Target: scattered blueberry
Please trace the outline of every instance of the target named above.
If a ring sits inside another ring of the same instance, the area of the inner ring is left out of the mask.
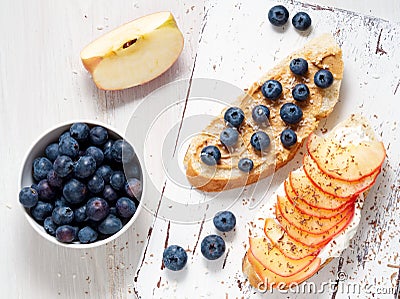
[[[295,144],[296,144],[297,140],[297,136],[295,132],[291,129],[286,129],[281,133],[280,138],[282,144],[285,148],[289,148]]]
[[[77,178],[86,178],[92,175],[96,170],[96,163],[95,159],[91,156],[83,156],[78,159],[78,160],[74,166],[74,173]]]
[[[97,197],[93,197],[87,202],[86,207],[86,214],[88,218],[95,221],[99,221],[105,218],[109,213],[109,206],[107,202],[102,198]]]
[[[299,122],[302,118],[303,117],[303,113],[300,107],[295,104],[291,103],[286,103],[281,107],[280,112],[281,119],[286,123],[289,124],[295,124]]]
[[[66,243],[70,243],[74,241],[77,237],[77,228],[69,225],[65,225],[58,227],[56,230],[56,239],[61,242]]]
[[[290,61],[290,70],[296,75],[304,75],[307,73],[308,69],[308,63],[305,59],[301,58],[296,58]]]
[[[88,138],[90,130],[88,125],[84,123],[74,123],[70,128],[70,132],[69,130],[71,137],[72,137],[78,141],[86,141]]]
[[[114,140],[109,140],[104,144],[103,149],[104,157],[108,162],[112,161],[112,159],[111,150],[114,143]]]
[[[32,216],[35,220],[40,222],[44,220],[46,218],[51,215],[53,209],[53,205],[50,203],[39,201],[38,202],[30,211]]]
[[[91,146],[87,148],[84,155],[92,156],[95,159],[97,167],[98,167],[102,164],[104,159],[104,155],[103,151],[99,148],[95,146]]]
[[[80,207],[76,209],[75,208],[74,215],[74,221],[78,223],[82,223],[83,222],[87,219],[86,210],[86,205]]]
[[[125,140],[119,139],[114,142],[111,148],[111,156],[113,160],[119,163],[121,162],[125,163],[129,163],[134,158],[135,154],[133,147],[127,142]]]
[[[103,192],[103,198],[109,202],[111,203],[116,201],[118,198],[118,193],[109,185],[105,185]]]
[[[105,219],[99,224],[98,229],[99,232],[106,235],[110,235],[115,233],[121,229],[123,225],[120,219],[112,214],[108,215],[106,219]]]
[[[310,93],[309,89],[306,84],[300,83],[295,86],[292,91],[292,95],[295,100],[300,102],[304,101],[308,98]]]
[[[78,238],[80,242],[84,244],[91,243],[97,240],[98,234],[97,232],[90,227],[88,226],[85,227],[79,230],[78,234]]]
[[[321,88],[327,88],[332,85],[334,79],[332,74],[329,70],[321,69],[314,75],[314,82],[316,85],[317,86]]]
[[[63,190],[63,194],[68,203],[74,204],[78,204],[82,202],[86,197],[87,193],[87,189],[86,185],[79,181],[75,179],[71,179],[71,180],[67,182],[64,186]]]
[[[267,133],[266,133],[262,131],[257,131],[259,132],[255,132],[251,137],[250,143],[254,148],[255,150],[259,151],[263,151],[267,149],[269,147],[270,143],[270,139]]]
[[[271,100],[275,100],[279,98],[281,96],[282,92],[282,86],[280,82],[276,80],[267,80],[261,87],[261,91],[264,97]]]
[[[163,263],[166,268],[173,271],[177,271],[182,270],[185,266],[187,262],[187,254],[185,250],[181,247],[176,245],[170,245],[164,250],[163,255]]]
[[[224,116],[224,120],[234,127],[239,127],[242,123],[244,119],[244,113],[240,108],[236,107],[231,107],[225,112]]]
[[[105,183],[102,177],[95,174],[95,175],[92,176],[87,183],[87,187],[90,192],[94,194],[97,194],[103,191],[105,184]]]
[[[220,236],[216,235],[208,235],[202,240],[201,247],[201,251],[204,257],[209,260],[214,260],[219,258],[224,254],[225,250],[225,243],[223,239]]]
[[[104,128],[100,126],[94,126],[90,131],[89,138],[91,143],[95,145],[101,145],[105,143],[107,141],[108,137],[108,131]]]
[[[113,172],[110,166],[106,165],[102,165],[96,170],[95,174],[102,177],[105,183],[108,184],[110,183],[110,179]]]
[[[142,191],[142,185],[140,180],[136,178],[132,178],[128,180],[125,185],[125,191],[128,196],[132,198],[140,199]]]
[[[56,172],[59,177],[63,178],[67,176],[73,171],[74,167],[74,165],[72,160],[69,156],[63,155],[62,155],[57,157],[53,164],[54,171]]]
[[[237,143],[239,135],[239,134],[236,128],[228,127],[221,132],[220,136],[220,140],[224,145],[229,147],[233,146]]]
[[[221,158],[221,154],[219,149],[215,146],[206,146],[206,147],[202,149],[200,157],[203,163],[204,163],[207,165],[212,166],[217,164]]]
[[[59,176],[57,174],[55,171],[56,170],[51,170],[49,173],[48,171],[47,180],[49,184],[52,188],[58,189],[62,188],[63,183],[63,179]]]
[[[56,232],[57,226],[54,222],[53,223],[52,217],[47,217],[44,221],[43,225],[46,232],[51,235],[54,236]]]
[[[41,180],[38,184],[38,194],[40,199],[47,201],[49,201],[55,198],[57,194],[56,193],[52,188],[46,178],[45,180]]]
[[[59,154],[58,149],[58,143],[53,143],[49,145],[48,145],[45,150],[45,154],[48,159],[53,162],[57,158]]]
[[[292,19],[292,23],[295,28],[300,31],[306,31],[311,25],[311,19],[309,15],[305,12],[299,12],[295,14],[295,15]]]
[[[226,232],[230,231],[235,227],[236,223],[236,218],[232,212],[228,211],[220,211],[214,216],[213,221],[214,225],[218,230],[222,232]]]
[[[254,165],[252,160],[248,158],[243,158],[239,160],[238,165],[239,170],[243,171],[248,173],[253,169]]]
[[[65,155],[70,157],[73,158],[77,157],[79,153],[79,145],[77,141],[74,138],[70,137],[67,136],[60,140],[59,145],[59,154],[61,155]]]
[[[289,17],[289,13],[287,9],[284,6],[280,5],[276,5],[269,10],[268,14],[268,18],[272,25],[277,26],[283,26],[288,21]]]
[[[39,199],[38,193],[36,190],[30,187],[23,187],[19,193],[19,202],[26,208],[30,208],[34,206],[38,203],[38,197]]]
[[[74,219],[74,213],[72,209],[66,206],[64,207],[56,207],[52,212],[52,221],[58,225],[62,225],[71,223]]]
[[[53,167],[52,162],[48,159],[44,157],[40,157],[40,158],[35,159],[33,163],[33,176],[35,180],[39,181],[46,178],[49,171],[53,169]]]
[[[125,218],[129,218],[135,214],[136,210],[136,206],[134,202],[130,199],[126,197],[120,197],[116,203],[117,214],[122,217]]]
[[[126,182],[124,173],[121,171],[114,171],[110,179],[110,183],[112,187],[116,190],[123,190]]]
[[[254,107],[252,111],[252,117],[255,123],[256,122],[258,124],[266,123],[268,120],[270,116],[270,112],[269,108],[264,105],[258,105]]]

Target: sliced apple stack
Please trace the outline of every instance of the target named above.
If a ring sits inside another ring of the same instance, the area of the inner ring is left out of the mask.
[[[275,218],[265,218],[264,237],[250,238],[250,247],[245,257],[243,269],[248,275],[253,286],[259,287],[261,283],[265,288],[270,288],[302,282],[314,274],[321,267],[320,251],[339,234],[343,233],[352,221],[355,212],[357,200],[360,194],[371,188],[380,172],[386,153],[382,142],[377,141],[365,119],[359,116],[352,115],[348,120],[338,126],[327,137],[323,138],[313,134],[309,137],[302,167],[290,173],[289,177],[284,183],[284,194],[277,195],[275,207]]]

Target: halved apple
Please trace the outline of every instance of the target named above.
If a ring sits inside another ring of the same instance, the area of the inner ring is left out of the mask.
[[[354,201],[356,197],[354,196],[350,196],[346,198],[339,198],[328,194],[324,192],[319,188],[316,188],[305,173],[303,167],[298,170],[290,173],[289,177],[289,181],[293,191],[295,192],[297,197],[302,199],[309,205],[314,208],[318,209],[335,210],[340,209],[344,207],[349,203]]]
[[[352,220],[354,213],[354,209],[351,209],[345,217],[336,225],[324,233],[322,234],[315,234],[309,233],[297,228],[289,222],[283,217],[278,209],[276,212],[276,217],[278,221],[287,234],[292,238],[301,243],[307,246],[317,247],[321,248],[325,245],[334,237],[344,230]]]
[[[314,256],[308,256],[301,259],[291,259],[286,256],[265,237],[259,238],[249,238],[249,242],[251,251],[254,257],[267,269],[281,276],[286,277],[291,276],[299,272],[309,265],[316,257]]]
[[[381,167],[386,155],[385,149],[383,143],[378,141],[363,141],[353,145],[352,143],[343,145],[342,143],[333,139],[323,138],[311,133],[308,139],[307,145],[307,149],[310,156],[316,163],[322,172],[333,178],[346,181],[358,181],[376,172]]]
[[[179,29],[173,16],[170,12],[159,12],[145,16],[123,25],[102,36],[85,47],[81,52],[81,60],[86,69],[92,74],[94,82],[100,89],[111,90],[119,90],[143,84],[159,76],[172,66],[179,56],[183,48],[183,36]]]
[[[332,196],[342,198],[347,198],[351,196],[356,196],[363,192],[372,186],[380,172],[380,168],[376,171],[370,175],[364,178],[359,181],[354,182],[350,182],[336,179],[329,176],[322,172],[318,167],[315,161],[307,154],[305,154],[303,160],[303,167],[306,174],[309,179],[313,184],[315,186],[320,189],[324,192]]]
[[[287,257],[295,260],[298,259],[302,259],[308,256],[317,256],[321,248],[315,247],[307,246],[295,240],[289,236],[275,220],[271,218],[267,218],[265,221],[264,232],[268,239]]]

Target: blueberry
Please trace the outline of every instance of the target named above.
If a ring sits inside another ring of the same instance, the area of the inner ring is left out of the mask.
[[[224,254],[225,250],[225,243],[223,239],[220,236],[216,235],[208,235],[202,240],[201,247],[201,251],[204,257],[209,260],[214,260],[219,258]]]
[[[110,210],[108,203],[102,198],[98,197],[94,197],[90,199],[89,200],[86,205],[86,214],[90,220],[99,221],[105,218],[109,213],[109,208]]]
[[[230,127],[228,127],[221,132],[220,136],[220,140],[224,145],[229,147],[233,146],[237,143],[239,135],[238,131],[234,128]]]
[[[271,8],[268,13],[268,18],[272,25],[277,26],[283,26],[288,21],[289,17],[289,13],[287,9],[283,6],[282,5],[278,5]]]
[[[123,225],[120,219],[112,214],[111,214],[99,224],[98,229],[99,232],[106,235],[110,235],[115,233],[121,229]]]
[[[90,142],[95,145],[101,145],[105,143],[107,141],[108,137],[108,131],[103,127],[99,126],[95,126],[90,130],[89,137]]]
[[[38,193],[36,190],[30,187],[25,187],[21,189],[19,193],[19,202],[26,208],[30,208],[34,206],[38,203],[38,197],[39,199]]]
[[[60,136],[58,140],[59,142],[65,138],[67,137],[71,137],[70,133],[71,132],[67,131],[62,134]]]
[[[56,229],[56,239],[61,242],[66,243],[70,243],[74,241],[77,237],[77,234],[78,228],[68,225],[64,225],[59,227]]]
[[[105,185],[103,192],[103,198],[107,200],[107,201],[112,203],[118,199],[118,195],[116,191],[109,185]]]
[[[92,176],[87,183],[87,187],[90,192],[94,194],[97,194],[103,191],[105,184],[105,183],[102,177],[95,174],[95,175]]]
[[[305,12],[299,12],[295,14],[295,15],[292,19],[292,23],[294,27],[298,30],[302,31],[306,31],[311,25],[311,19],[309,15]]]
[[[298,84],[293,88],[292,93],[293,98],[297,101],[301,101],[300,102],[304,101],[308,98],[310,93],[309,90],[309,89],[306,84],[300,83],[302,84]]]
[[[124,140],[119,139],[114,142],[111,148],[111,155],[113,160],[118,163],[122,162],[124,163],[128,163],[132,160],[135,155],[134,149],[133,148],[129,143]]]
[[[67,176],[73,171],[74,167],[73,161],[72,160],[69,156],[63,155],[59,156],[58,156],[54,162],[53,165],[54,170],[59,177],[63,178]]]
[[[63,194],[68,203],[74,204],[78,204],[82,202],[85,198],[87,194],[87,189],[86,185],[75,179],[71,179],[71,180],[67,182],[64,186],[63,190]]]
[[[70,128],[70,132],[69,130],[71,137],[72,137],[78,141],[86,141],[88,138],[90,130],[88,125],[84,123],[74,123]]]
[[[112,161],[112,159],[111,150],[114,143],[114,141],[113,140],[109,140],[104,144],[103,148],[104,158],[108,161]]]
[[[57,226],[54,222],[53,223],[52,217],[47,217],[44,221],[43,225],[46,232],[51,235],[54,236],[56,232]]]
[[[267,149],[269,147],[270,143],[270,139],[267,133],[266,133],[262,131],[257,131],[259,132],[255,132],[251,137],[250,143],[254,148],[255,150],[259,151],[263,151]]]
[[[45,150],[45,154],[48,159],[53,162],[57,157],[59,155],[58,148],[58,143],[53,143],[49,145],[48,145]]]
[[[54,205],[56,207],[61,207],[68,206],[68,202],[66,200],[62,195],[59,199],[55,200]]]
[[[112,187],[116,190],[123,190],[124,187],[126,182],[124,173],[121,171],[114,171],[110,179],[110,183]]]
[[[78,178],[86,178],[92,175],[96,170],[96,163],[95,159],[91,156],[83,156],[78,159],[74,166],[74,175]]]
[[[97,240],[98,235],[97,232],[90,227],[88,226],[85,227],[79,230],[78,234],[78,238],[80,242],[84,244],[91,243]]]
[[[65,155],[70,157],[73,158],[77,157],[79,153],[79,146],[78,142],[74,138],[70,137],[67,136],[60,140],[59,145],[59,154],[61,155]]]
[[[225,112],[224,116],[224,120],[230,124],[232,126],[237,128],[238,127],[241,125],[244,119],[244,113],[240,108],[236,107],[231,107]]]
[[[55,171],[56,170],[51,170],[49,173],[48,171],[47,180],[50,186],[56,189],[62,188],[63,183],[63,179],[59,176],[57,174]]]
[[[329,70],[321,69],[314,75],[314,82],[316,85],[317,86],[321,88],[327,88],[332,85],[334,79],[332,74]]]
[[[51,215],[53,209],[53,205],[50,203],[39,201],[38,202],[30,211],[33,218],[38,221],[42,221],[46,218]]]
[[[110,210],[110,214],[114,215],[115,216],[119,216],[117,215],[117,211],[116,207],[111,207]]]
[[[305,59],[301,58],[296,58],[290,61],[290,70],[296,75],[304,75],[307,73],[308,69],[308,63]]]
[[[45,180],[41,180],[38,184],[38,194],[40,199],[47,201],[53,200],[56,196],[57,195],[55,191],[52,188],[46,178]]]
[[[40,158],[35,159],[33,163],[33,176],[35,180],[39,181],[46,178],[49,171],[53,169],[53,167],[52,162],[48,159],[44,157],[40,157]]]
[[[213,221],[214,225],[218,230],[222,232],[226,232],[230,231],[235,227],[236,223],[236,218],[232,212],[228,211],[220,211],[214,216]]]
[[[264,97],[271,100],[275,100],[279,98],[281,96],[282,92],[282,86],[280,82],[276,80],[267,80],[261,87],[261,91]]]
[[[187,262],[187,254],[185,250],[181,247],[176,245],[170,245],[164,250],[163,255],[163,263],[166,268],[173,271],[178,271],[183,269]]]
[[[74,221],[78,223],[82,223],[83,222],[87,219],[86,210],[86,205],[80,207],[76,209],[75,208],[74,215]]]
[[[91,156],[95,159],[97,167],[98,167],[102,164],[104,159],[104,155],[103,151],[99,148],[94,146],[91,146],[87,148],[85,152],[85,155]]]
[[[300,107],[295,104],[291,103],[286,103],[281,107],[280,112],[281,119],[286,123],[289,124],[295,124],[299,122],[302,118],[303,117],[303,113]]]
[[[140,199],[142,191],[142,185],[140,180],[135,178],[132,178],[128,180],[125,185],[125,191],[128,196],[132,198]]]
[[[238,165],[239,170],[243,171],[248,173],[249,172],[253,169],[254,165],[252,160],[248,158],[243,158],[239,160]]]
[[[297,140],[297,136],[295,132],[293,130],[289,129],[286,129],[281,133],[280,138],[282,144],[285,148],[289,148],[295,144],[296,144]]]
[[[203,163],[204,163],[207,165],[212,166],[217,164],[221,158],[221,154],[219,149],[215,146],[206,146],[206,147],[202,149],[200,157]]]
[[[252,111],[252,117],[255,123],[259,124],[267,122],[270,116],[270,112],[269,108],[264,105],[258,105],[254,107]]]
[[[113,172],[110,166],[106,165],[102,165],[96,170],[95,174],[102,177],[105,183],[108,184],[110,183],[110,179]]]
[[[129,218],[133,216],[135,214],[136,210],[136,206],[134,202],[130,199],[126,197],[120,197],[116,203],[117,214],[122,217],[125,218]]]
[[[74,213],[72,209],[68,207],[56,207],[52,212],[52,221],[58,225],[62,225],[71,223],[74,219]]]

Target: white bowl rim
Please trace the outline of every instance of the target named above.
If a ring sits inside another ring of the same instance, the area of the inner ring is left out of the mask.
[[[118,238],[128,230],[137,219],[142,209],[142,200],[144,199],[145,195],[146,178],[143,174],[143,161],[137,154],[136,156],[139,162],[142,174],[142,192],[139,204],[135,213],[129,221],[123,226],[121,230],[105,239],[86,244],[70,243],[63,243],[58,241],[55,237],[48,234],[41,225],[36,222],[27,212],[25,208],[21,205],[17,199],[19,205],[25,215],[25,217],[33,229],[41,236],[45,239],[56,245],[67,248],[84,249],[88,249],[102,246]],[[97,120],[85,119],[76,119],[59,123],[48,129],[37,138],[36,138],[27,151],[22,161],[19,177],[19,190],[24,187],[23,183],[25,166],[32,152],[41,140],[54,131],[61,129],[61,128],[70,126],[74,123],[80,122],[81,123],[85,123],[91,126],[102,126],[121,138],[127,140],[135,150],[134,144],[129,140],[119,131],[110,125],[109,125]]]

